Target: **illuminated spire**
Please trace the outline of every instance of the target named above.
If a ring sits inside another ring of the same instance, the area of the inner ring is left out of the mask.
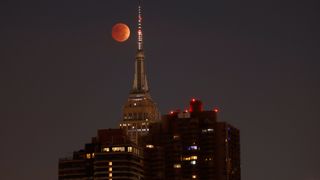
[[[137,36],[137,43],[138,47],[136,56],[135,67],[135,72],[133,86],[131,94],[143,94],[148,93],[149,90],[148,85],[146,73],[145,71],[144,60],[145,59],[143,47],[143,40],[142,21],[142,13],[141,0],[139,0],[138,13],[138,17]]]
[[[143,50],[143,39],[142,24],[142,11],[141,4],[141,0],[139,0],[138,13],[138,28],[137,32],[138,42],[138,50]]]

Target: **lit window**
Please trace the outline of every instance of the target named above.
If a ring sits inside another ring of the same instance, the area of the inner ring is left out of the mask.
[[[109,167],[109,171],[112,172],[112,167]]]
[[[112,177],[112,173],[109,173],[109,177]]]
[[[196,179],[198,177],[196,175],[192,175],[192,179]]]
[[[95,153],[92,153],[91,157],[94,158],[95,157]]]
[[[127,151],[130,152],[132,152],[132,147],[128,147]]]
[[[196,165],[196,161],[194,160],[193,160],[189,162],[193,165]]]
[[[89,159],[91,159],[91,154],[87,153],[89,154],[86,154],[86,158]]]
[[[183,160],[186,161],[190,161],[190,157],[184,157]]]
[[[177,168],[181,168],[181,164],[174,164],[174,166],[172,167]]]
[[[101,151],[105,152],[109,152],[111,150],[108,148],[103,148],[103,150]]]
[[[190,146],[189,145],[188,150],[197,150],[199,148],[197,146],[193,145],[194,146]]]
[[[214,131],[214,129],[210,128],[208,129],[202,129],[202,133],[207,133],[208,132],[209,133]]]
[[[179,139],[179,135],[174,135],[173,138],[174,139],[176,140]]]
[[[193,160],[197,160],[197,156],[191,156],[190,159]]]
[[[125,147],[112,147],[112,151],[115,152],[124,152],[125,151]]]
[[[112,166],[112,162],[109,162],[109,166]]]
[[[145,148],[154,148],[154,145],[149,144],[145,146],[147,147]]]
[[[189,157],[184,157],[183,159],[184,161],[197,160],[197,156],[187,156]]]

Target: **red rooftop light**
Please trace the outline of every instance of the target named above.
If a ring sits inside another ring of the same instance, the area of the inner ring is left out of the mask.
[[[213,111],[217,113],[219,112],[219,109],[218,108],[214,108]]]
[[[192,98],[190,102],[189,111],[189,112],[193,113],[191,112],[199,112],[203,111],[203,105],[201,101],[194,98]]]

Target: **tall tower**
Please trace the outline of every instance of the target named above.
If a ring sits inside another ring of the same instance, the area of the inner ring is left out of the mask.
[[[158,121],[160,118],[160,114],[156,105],[152,99],[150,95],[149,90],[145,68],[144,64],[145,58],[143,46],[142,15],[141,1],[139,1],[138,12],[137,40],[137,51],[135,59],[135,71],[133,85],[129,95],[128,99],[123,108],[122,119],[120,123],[120,128],[125,130],[132,141],[138,143],[139,137],[148,133],[149,129],[149,124]]]

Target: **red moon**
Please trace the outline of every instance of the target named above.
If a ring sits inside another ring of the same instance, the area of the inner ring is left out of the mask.
[[[130,31],[129,27],[125,24],[121,23],[119,23],[115,24],[112,28],[112,35],[113,39],[119,42],[123,42],[127,40],[128,39],[130,35]]]

